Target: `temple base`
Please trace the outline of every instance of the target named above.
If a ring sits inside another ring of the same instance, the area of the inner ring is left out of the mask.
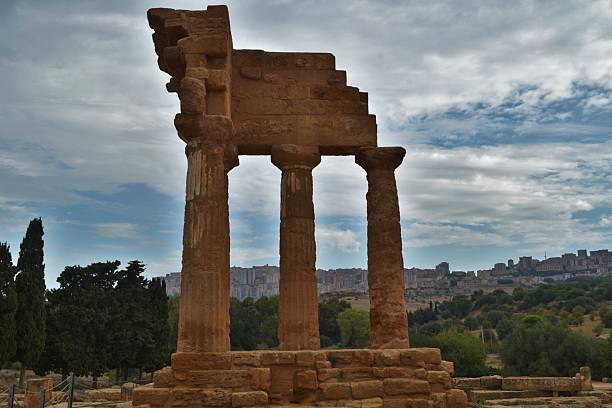
[[[155,374],[153,387],[143,387],[135,389],[133,395],[133,406],[147,405],[153,408],[188,407],[257,407],[290,405],[309,406],[390,407],[423,408],[467,408],[467,398],[464,392],[456,388],[452,377],[453,363],[442,361],[439,350],[431,348],[414,349],[394,349],[374,350],[368,349],[301,351],[241,351],[221,353],[175,353],[172,357],[172,366],[162,369]]]

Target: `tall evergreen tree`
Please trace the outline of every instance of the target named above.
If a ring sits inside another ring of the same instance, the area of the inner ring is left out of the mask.
[[[145,270],[145,265],[141,262],[136,260],[130,262],[126,269],[119,271],[114,297],[116,310],[113,314],[115,320],[113,345],[113,360],[116,367],[120,369],[123,378],[127,379],[129,368],[142,368],[149,359],[148,354],[154,341],[151,329],[150,309],[150,303],[147,291],[147,281],[142,275]]]
[[[0,243],[0,367],[4,363],[10,361],[14,358],[16,349],[16,322],[15,317],[17,309],[17,298],[14,281],[15,269],[13,265],[9,245],[6,243]]]
[[[47,336],[45,350],[36,371],[42,374],[51,370],[64,373],[73,372],[78,375],[92,375],[95,379],[108,369],[111,351],[113,312],[113,288],[120,263],[116,262],[95,263],[86,267],[76,266],[66,267],[57,280],[60,286],[48,292],[47,320],[50,330]]]
[[[46,330],[45,323],[45,295],[43,237],[43,227],[41,217],[30,221],[26,234],[21,244],[17,268],[18,272],[15,279],[18,304],[16,316],[16,337],[17,341],[16,358],[21,364],[20,387],[23,387],[26,367],[32,367],[36,365],[44,347]]]
[[[150,346],[151,351],[148,358],[144,363],[144,368],[149,371],[157,370],[168,364],[169,360],[169,351],[168,347],[169,331],[168,321],[169,311],[168,297],[166,294],[166,288],[165,281],[160,278],[153,278],[150,282],[147,288],[148,296],[150,304],[150,310],[149,314],[150,320],[150,328],[153,341]]]

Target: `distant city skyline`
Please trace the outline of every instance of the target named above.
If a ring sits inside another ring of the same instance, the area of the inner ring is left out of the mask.
[[[379,145],[402,145],[408,152],[397,174],[406,267],[428,268],[445,259],[460,270],[487,268],[501,259],[559,254],[578,248],[606,248],[612,241],[612,42],[612,19],[608,2],[474,3],[443,1],[418,4],[399,2],[261,2],[228,1],[235,48],[333,52],[338,70],[348,70],[348,82],[369,94],[370,112],[377,115]],[[171,118],[180,110],[176,95],[167,93],[163,84],[169,78],[158,70],[145,12],[150,7],[202,9],[209,3],[193,0],[150,0],[89,2],[28,0],[0,2],[0,240],[10,242],[14,259],[30,218],[43,217],[47,285],[52,288],[64,266],[110,260],[143,260],[149,277],[180,270],[186,160],[183,144],[177,137]],[[366,267],[366,173],[349,157],[325,157],[313,172],[318,268]],[[230,172],[231,265],[278,264],[280,173],[266,157],[241,157],[241,165]]]

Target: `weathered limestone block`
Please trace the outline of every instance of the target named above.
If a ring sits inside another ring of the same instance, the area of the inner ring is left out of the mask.
[[[302,371],[297,371],[294,376],[293,387],[294,390],[307,391],[314,391],[318,388],[317,373],[315,370],[306,370]]]
[[[173,370],[211,370],[215,369],[220,370],[228,370],[232,368],[232,355],[227,352],[204,352],[200,353],[192,352],[178,352],[171,355],[171,365]]]
[[[198,406],[211,407],[225,407],[231,404],[231,398],[232,394],[230,391],[218,389],[210,390],[205,390],[194,388],[176,388],[171,391],[172,406],[194,407]]]
[[[400,353],[401,365],[407,366],[420,367],[424,367],[425,363],[425,354],[423,350],[419,349],[407,349],[405,350],[401,350]]]
[[[132,382],[129,382],[122,384],[120,390],[120,395],[121,401],[131,401],[133,396],[133,391],[138,385]]]
[[[53,378],[38,378],[34,379],[30,379],[26,381],[25,408],[39,408],[40,393],[43,388],[45,392],[44,400],[46,405],[52,398],[53,388]]]
[[[293,145],[280,145],[272,147],[272,163],[282,170],[281,195],[280,256],[279,341],[281,350],[315,350],[319,348],[318,309],[317,284],[315,263],[316,259],[316,249],[314,231],[314,208],[312,198],[312,169],[320,163],[318,148]]]
[[[427,371],[427,379],[429,383],[433,386],[434,384],[438,384],[442,386],[442,390],[436,391],[437,392],[442,392],[446,389],[452,388],[452,381],[450,375],[445,371]]]
[[[449,408],[467,408],[468,402],[467,396],[464,391],[456,389],[446,391],[446,396],[447,394],[446,407]]]
[[[431,390],[430,385],[427,381],[414,379],[400,378],[387,378],[383,380],[383,382],[385,395],[393,396],[397,395],[422,394],[429,394]]]
[[[399,206],[394,170],[400,165],[405,154],[404,148],[363,148],[355,157],[355,162],[366,170],[368,182],[367,204],[368,224],[368,281],[370,302],[371,348],[386,349],[400,349],[409,347],[406,305],[404,297],[404,279]]]
[[[158,388],[142,387],[138,387],[133,390],[132,397],[133,395],[132,404],[135,406],[145,404],[149,404],[152,406],[164,406],[170,395],[171,390],[168,388]]]
[[[340,369],[338,368],[326,368],[322,369],[317,369],[318,375],[318,380],[322,382],[336,381],[340,374]]]
[[[206,90],[204,82],[194,78],[186,77],[181,80],[180,83],[179,97],[181,104],[181,112],[185,114],[201,114],[206,112]]]
[[[354,354],[352,350],[331,350],[327,352],[329,361],[331,362],[333,367],[343,367],[352,366],[353,360],[353,354]]]
[[[445,361],[443,360],[440,365],[442,366],[443,370],[447,371],[451,377],[452,376],[454,375],[454,363],[450,361]]]
[[[580,367],[580,371],[578,375],[580,376],[582,383],[582,390],[585,391],[592,391],[593,389],[591,373],[591,371],[590,367]]]
[[[365,399],[383,396],[383,382],[379,380],[372,380],[368,381],[354,382],[350,383],[351,387],[352,397],[355,399]]]
[[[232,360],[232,368],[238,368],[257,367],[261,366],[261,353],[257,352],[231,352]]]
[[[171,367],[165,367],[155,372],[153,379],[154,387],[161,388],[170,388],[175,385],[175,381],[173,371]]]
[[[401,366],[401,355],[400,350],[394,349],[387,350],[374,350],[374,364],[377,366]]]
[[[365,379],[369,379],[373,377],[372,367],[347,367],[345,368],[340,368],[340,381],[344,381],[347,382]]]
[[[442,361],[441,358],[441,354],[440,349],[436,348],[420,348],[424,355],[424,360],[426,364],[439,365],[440,365]]]
[[[455,378],[455,383],[458,388],[463,389],[476,389],[481,388],[481,379],[482,378],[479,377],[475,378]]]
[[[193,370],[186,372],[184,378],[181,374],[179,378],[179,373],[175,373],[178,382],[183,385],[187,385],[193,388],[211,389],[214,388],[247,388],[250,384],[250,379],[249,370]]]
[[[488,390],[470,390],[467,394],[470,402],[479,402],[483,403],[488,400],[511,399],[521,398],[552,397],[552,391],[539,391],[535,390],[519,391]]]
[[[405,407],[408,408],[433,408],[433,401],[428,399],[409,399],[406,403]]]
[[[580,391],[582,388],[581,380],[577,378],[565,377],[505,377],[502,381],[502,390],[532,390],[555,391]]]
[[[250,391],[248,392],[238,392],[232,393],[231,398],[231,403],[232,407],[239,407],[262,406],[268,406],[268,394],[262,391]]]
[[[482,388],[496,390],[501,390],[503,378],[501,376],[497,375],[492,375],[494,376],[484,376],[480,378],[480,385]]]
[[[249,368],[250,387],[252,390],[269,391],[271,384],[271,370],[268,368]]]
[[[320,399],[327,400],[332,400],[349,399],[351,394],[351,387],[349,383],[321,383],[319,385]]]

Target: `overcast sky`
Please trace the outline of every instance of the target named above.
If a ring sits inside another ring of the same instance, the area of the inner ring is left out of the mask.
[[[256,48],[274,51],[328,51],[336,55],[337,68],[348,71],[348,83],[369,93],[370,111],[377,115],[380,145],[402,145],[409,152],[397,173],[402,220],[405,266],[431,267],[444,260],[455,270],[478,270],[523,254],[540,258],[580,249],[612,248],[612,5],[607,1],[481,1],[244,1],[228,2],[235,48]],[[176,95],[165,93],[166,75],[158,70],[145,11],[150,7],[207,8],[203,1],[43,0],[1,0],[0,11],[0,240],[10,242],[15,258],[29,218],[43,216],[47,282],[52,287],[63,266],[97,261],[142,259],[148,266],[148,277],[180,270],[180,259],[186,159],[172,122],[179,109]],[[365,174],[350,157],[328,157],[314,170],[318,268],[366,266]],[[241,157],[241,165],[230,173],[232,265],[278,264],[279,172],[266,157]]]

